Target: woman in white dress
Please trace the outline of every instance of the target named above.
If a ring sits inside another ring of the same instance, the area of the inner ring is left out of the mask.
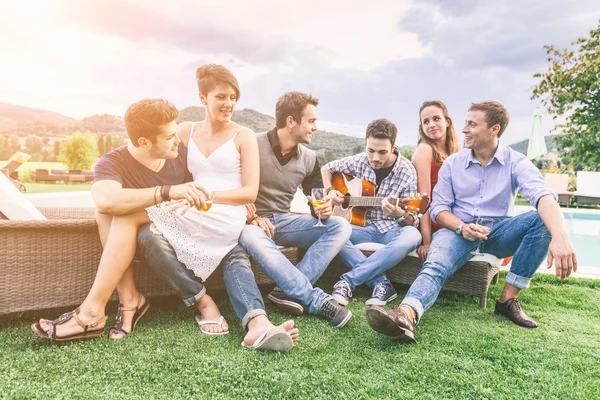
[[[209,198],[202,199],[212,204],[207,211],[193,207],[186,201],[176,201],[147,208],[148,216],[173,247],[179,260],[204,282],[219,265],[224,256],[237,245],[240,234],[245,225],[247,212],[244,204],[251,203],[255,200],[259,183],[259,173],[258,148],[254,132],[230,120],[239,96],[237,81],[233,74],[223,66],[210,64],[198,68],[197,75],[201,100],[206,112],[204,121],[180,123],[177,134],[188,150],[188,168],[195,182],[209,192]],[[211,308],[202,313],[198,321],[219,321],[221,316],[216,305],[211,299]],[[228,330],[227,322],[220,324],[210,324],[202,325],[203,332],[219,334]]]
[[[195,205],[212,204],[205,213],[193,207],[187,200],[164,203],[120,217],[131,229],[132,244],[137,241],[137,227],[152,221],[174,248],[178,259],[204,281],[216,269],[225,255],[236,245],[246,220],[246,204],[254,202],[258,191],[259,179],[259,152],[254,132],[231,121],[233,110],[239,97],[239,89],[236,78],[223,66],[211,64],[198,68],[197,73],[201,101],[205,107],[206,115],[205,120],[194,123],[182,123],[178,126],[177,135],[188,148],[188,167],[200,189]],[[104,307],[115,288],[100,284],[102,293],[92,290],[77,310],[63,315],[53,325],[51,320],[42,319],[31,327],[37,335],[53,340],[73,340],[98,336],[105,326]],[[136,307],[122,307],[118,319],[119,329],[112,329],[110,339],[120,340],[132,332],[138,319],[143,315],[148,305],[147,300],[133,288],[137,294]],[[197,304],[200,314],[200,321],[221,321],[217,323],[202,324],[201,329],[206,334],[220,334],[228,331],[228,324],[222,317],[215,302],[206,293]],[[135,254],[130,252],[119,259],[119,266],[113,265],[113,271],[126,271]],[[98,333],[87,337],[81,327],[86,323]],[[126,315],[123,311],[136,311]]]

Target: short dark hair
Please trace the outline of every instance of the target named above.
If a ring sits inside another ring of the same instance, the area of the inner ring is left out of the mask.
[[[240,97],[240,91],[238,82],[232,72],[222,65],[212,64],[206,64],[196,69],[196,78],[199,92],[205,96],[219,84],[224,84],[230,87],[235,91],[237,101]]]
[[[394,145],[396,140],[397,134],[397,128],[394,123],[384,118],[380,119],[377,119],[368,124],[366,131],[366,140],[370,137],[381,139],[389,139],[392,145]]]
[[[307,105],[311,104],[316,107],[319,102],[318,98],[302,92],[288,92],[281,95],[276,104],[276,127],[279,129],[286,127],[286,121],[288,116],[292,117],[294,121],[301,123],[303,112]]]
[[[154,143],[156,142],[156,137],[160,134],[159,127],[170,123],[176,120],[179,116],[179,112],[175,106],[170,102],[164,99],[143,99],[129,106],[124,116],[124,121],[127,133],[133,145],[137,147],[139,138],[143,137]]]
[[[472,103],[468,111],[483,111],[485,114],[485,120],[488,128],[497,124],[501,127],[497,135],[499,139],[503,133],[508,125],[510,117],[508,112],[506,108],[500,103],[496,101],[492,100],[488,100],[476,103]]]

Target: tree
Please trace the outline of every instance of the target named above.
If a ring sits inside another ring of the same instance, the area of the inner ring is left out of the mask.
[[[564,117],[565,123],[557,124],[554,129],[563,132],[554,139],[560,149],[565,151],[564,161],[568,161],[573,166],[580,166],[587,169],[597,169],[600,164],[600,19],[599,26],[591,31],[589,37],[578,39],[570,44],[576,48],[572,50],[566,49],[560,50],[551,45],[545,47],[550,65],[545,72],[535,74],[534,78],[541,78],[540,82],[533,89],[532,99],[541,99],[543,104],[555,120],[559,117]]]
[[[106,135],[104,147],[104,150],[106,153],[112,151],[113,149],[112,139],[112,135]]]
[[[64,141],[60,155],[60,161],[68,166],[69,169],[89,170],[98,156],[95,137],[90,134],[77,133]]]
[[[124,145],[125,145],[126,141],[125,137],[124,137],[120,135],[112,135],[112,143],[113,149],[115,149]]]
[[[405,148],[400,150],[401,155],[410,161],[410,159],[411,161],[414,154],[414,151],[410,150],[412,149],[407,149]]]
[[[26,137],[25,142],[25,147],[27,152],[31,154],[40,153],[44,145],[42,140],[38,137],[33,135],[30,135]]]
[[[54,145],[54,155],[55,157],[59,157],[61,152],[61,141],[57,140],[55,140]]]
[[[97,145],[98,152],[101,157],[106,152],[105,149],[105,136],[104,134],[100,134],[98,138]]]
[[[329,150],[324,150],[322,149],[316,152],[318,162],[321,167],[328,163],[329,162],[338,159],[338,158],[335,153]]]
[[[352,149],[352,153],[353,155],[361,153],[365,151],[365,146],[363,145],[357,145]]]

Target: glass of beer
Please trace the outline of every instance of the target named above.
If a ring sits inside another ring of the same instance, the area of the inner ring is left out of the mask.
[[[325,196],[325,190],[322,188],[313,188],[311,191],[312,200],[312,204],[316,207],[320,206],[326,203]],[[321,216],[319,211],[318,214],[318,222],[313,226],[317,227],[321,227],[325,226],[321,221]]]
[[[204,207],[200,207],[199,211],[202,213],[209,211],[212,205],[213,201],[208,199],[205,200],[205,205]]]

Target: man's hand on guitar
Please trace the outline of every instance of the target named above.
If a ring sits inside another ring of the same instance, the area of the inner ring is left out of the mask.
[[[332,216],[333,214],[333,207],[331,198],[328,197],[330,196],[325,197],[325,203],[319,206],[315,206],[313,202],[313,200],[311,196],[307,196],[308,201],[313,205],[314,210],[315,214],[319,214],[320,212],[320,216],[321,220],[325,220]]]
[[[331,199],[332,205],[335,206],[340,206],[343,204],[344,196],[340,191],[333,189],[331,190],[330,190],[326,197],[327,199]]]
[[[385,215],[389,216],[393,218],[400,218],[404,216],[405,215],[405,211],[403,210],[401,206],[390,203],[389,199],[396,200],[396,198],[392,197],[388,198],[390,199],[387,198],[382,201],[382,209]]]

